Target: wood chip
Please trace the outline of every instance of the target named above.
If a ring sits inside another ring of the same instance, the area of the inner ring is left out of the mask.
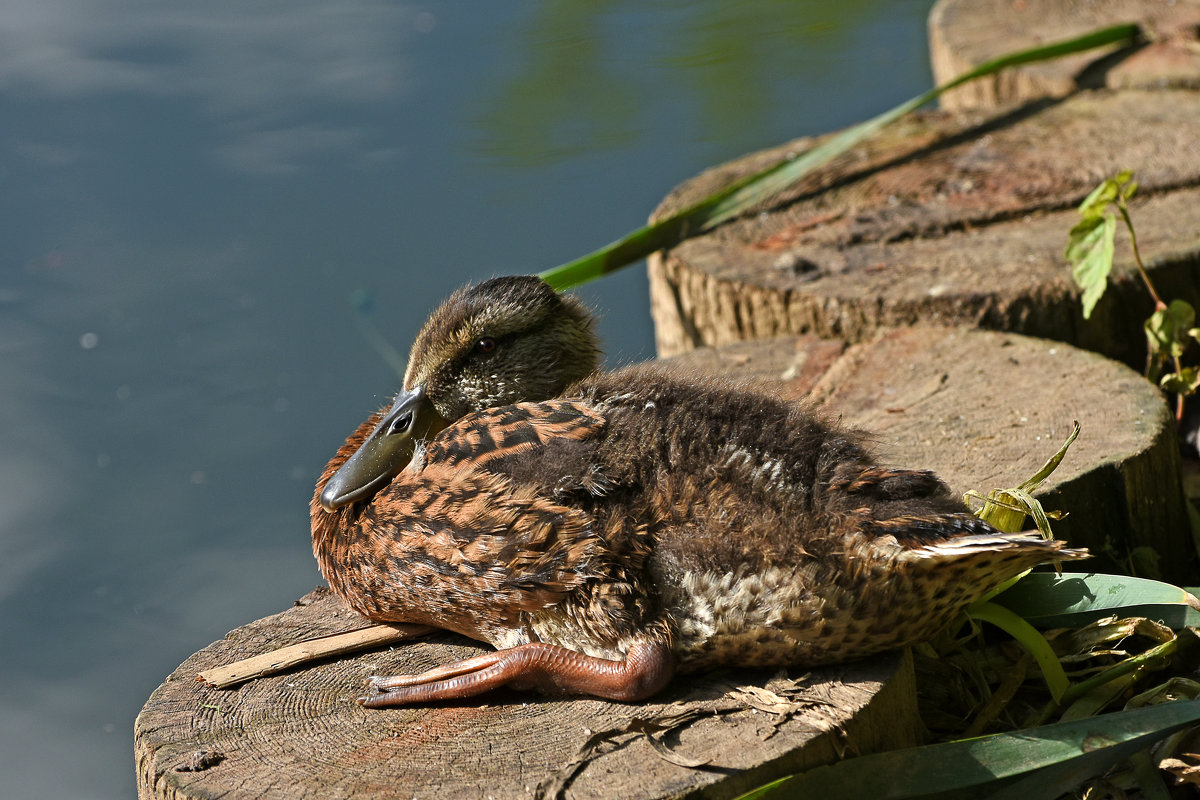
[[[432,632],[433,628],[421,625],[397,624],[393,625],[374,625],[343,633],[315,638],[225,665],[205,670],[197,674],[197,679],[217,688],[230,688],[252,679],[278,673],[299,665],[320,659],[383,646]]]

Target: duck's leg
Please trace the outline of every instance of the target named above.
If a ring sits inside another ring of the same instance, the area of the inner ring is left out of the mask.
[[[639,641],[632,645],[624,662],[593,657],[552,644],[532,643],[457,662],[416,675],[372,678],[372,686],[378,693],[358,699],[364,707],[378,708],[466,698],[506,685],[519,689],[541,689],[560,694],[582,694],[623,701],[636,701],[653,695],[669,681],[674,671],[674,658],[666,643]]]

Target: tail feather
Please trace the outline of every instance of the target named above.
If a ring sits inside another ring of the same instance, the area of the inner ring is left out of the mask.
[[[1034,562],[1054,560],[1078,560],[1091,557],[1087,548],[1068,548],[1065,541],[1045,539],[1036,530],[1013,534],[1001,533],[974,534],[946,539],[935,543],[926,544],[914,550],[913,554],[918,558],[933,558],[939,560],[956,560],[984,554],[1023,554]]]
[[[1028,569],[1043,563],[1078,560],[1090,557],[1088,550],[1081,548],[1068,548],[1064,541],[1044,539],[1036,530],[1014,534],[998,533],[966,535],[924,545],[909,551],[902,559],[909,562],[909,567],[915,575],[925,574],[931,582],[961,582],[977,587],[980,593]]]

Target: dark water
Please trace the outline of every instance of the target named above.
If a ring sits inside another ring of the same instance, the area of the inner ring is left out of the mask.
[[[930,0],[562,2],[404,4],[380,0],[170,3],[129,0],[8,0],[0,17],[0,440],[0,773],[4,798],[102,798],[134,795],[131,721],[149,693],[183,658],[240,624],[285,607],[320,581],[310,552],[306,506],[316,474],[342,438],[395,387],[396,379],[357,327],[351,301],[360,302],[391,340],[404,349],[432,304],[465,281],[502,273],[541,271],[637,227],[671,186],[712,164],[793,136],[845,126],[928,87],[924,21]],[[635,268],[581,293],[601,311],[611,364],[653,355],[644,270]]]

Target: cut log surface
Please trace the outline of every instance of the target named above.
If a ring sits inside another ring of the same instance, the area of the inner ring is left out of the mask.
[[[548,699],[528,694],[500,693],[459,705],[366,711],[354,702],[369,675],[414,672],[480,653],[480,645],[449,634],[351,658],[343,658],[248,682],[235,690],[218,690],[195,680],[199,671],[309,638],[359,627],[363,621],[324,588],[309,595],[288,611],[247,625],[192,656],[154,692],[135,722],[135,748],[140,798],[288,798],[512,798],[549,797],[592,798],[733,797],[781,775],[830,762],[846,752],[869,752],[914,745],[917,724],[911,659],[904,653],[795,675],[795,679],[761,673],[718,674],[678,679],[655,702],[627,705],[589,699]]]
[[[1059,59],[1023,65],[972,82],[944,94],[938,101],[943,109],[994,108],[1046,97],[1062,97],[1080,88],[1200,88],[1200,47],[1196,46],[1200,26],[1200,0],[950,0],[939,0],[931,12],[929,20],[930,55],[936,84],[947,82],[993,58],[1018,50],[1080,36],[1097,28],[1126,23],[1138,23],[1147,42],[1131,49],[1102,48]]]
[[[198,672],[307,639],[360,627],[363,620],[321,589],[286,612],[251,623],[193,655],[152,694],[134,726],[140,798],[556,797],[587,798],[732,797],[781,775],[833,761],[843,755],[915,745],[917,722],[911,660],[903,653],[782,676],[743,671],[679,678],[652,702],[626,705],[591,699],[547,699],[532,694],[498,693],[463,704],[366,711],[354,702],[369,675],[417,672],[482,652],[482,646],[449,634],[357,656],[332,659],[220,691],[195,680]],[[1110,547],[1118,556],[1146,543],[1162,551],[1164,572],[1192,569],[1192,556],[1179,534],[1185,527],[1169,413],[1152,386],[1119,364],[1071,347],[1009,334],[918,326],[889,332],[867,346],[800,336],[687,353],[683,362],[813,404],[821,413],[873,432],[882,461],[899,466],[934,469],[957,490],[1007,487],[1026,479],[1057,449],[1077,418],[1084,431],[1042,495],[1048,507],[1072,509],[1056,531],[1074,544]]]
[[[861,342],[885,328],[932,321],[1012,331],[1073,343],[1141,367],[1145,352],[1142,324],[1154,307],[1134,271],[1126,234],[1119,232],[1113,283],[1088,322],[1082,319],[1078,291],[1063,255],[1069,229],[1079,220],[1075,207],[1102,179],[1124,169],[1134,169],[1141,188],[1131,207],[1141,249],[1162,296],[1200,302],[1200,92],[1184,90],[1132,91],[1096,90],[1007,112],[927,112],[907,118],[856,150],[794,186],[764,208],[688,240],[650,260],[651,294],[659,354],[666,357],[694,348],[787,334],[809,334]],[[813,141],[803,139],[711,169],[675,190],[652,215],[658,219],[707,195],[719,187],[812,146]]]

